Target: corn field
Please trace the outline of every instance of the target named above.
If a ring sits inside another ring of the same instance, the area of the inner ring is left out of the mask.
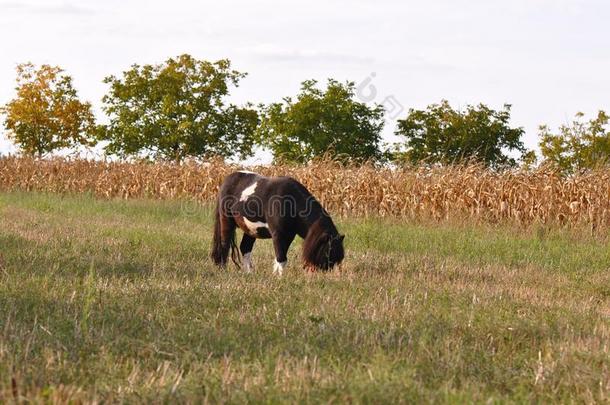
[[[430,168],[380,168],[369,165],[345,167],[331,161],[321,161],[307,166],[262,166],[250,169],[267,176],[290,175],[302,182],[323,204],[332,215],[357,216],[378,216],[411,219],[424,218],[438,220],[465,219],[492,222],[511,222],[523,226],[535,224],[586,225],[593,229],[610,225],[610,168],[567,177],[552,169],[544,168],[528,171],[494,172],[477,165]],[[41,160],[16,157],[0,158],[0,191],[22,190],[61,193],[90,193],[103,198],[122,198],[189,199],[204,202],[214,201],[219,186],[225,176],[240,167],[217,161],[201,164],[133,163],[59,159]]]

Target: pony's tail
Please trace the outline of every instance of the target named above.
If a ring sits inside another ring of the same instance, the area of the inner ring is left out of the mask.
[[[229,250],[231,255],[231,259],[239,268],[240,262],[239,251],[236,244],[235,225],[230,218],[221,213],[221,207],[220,203],[216,206],[214,222],[214,233],[211,254],[211,258],[217,266],[225,267],[229,256]]]

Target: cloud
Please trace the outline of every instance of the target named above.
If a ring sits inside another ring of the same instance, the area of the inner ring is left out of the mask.
[[[263,44],[248,48],[245,52],[259,59],[263,59],[268,61],[272,61],[292,63],[323,63],[361,65],[369,65],[374,63],[375,59],[371,57],[342,53],[330,52],[307,49],[294,49],[282,48],[274,45]]]
[[[0,10],[7,12],[13,11],[18,12],[42,14],[71,15],[88,15],[95,14],[96,10],[72,3],[68,2],[45,4],[39,4],[15,2],[10,2],[6,3],[0,3]]]
[[[25,8],[26,6],[25,4],[17,2],[2,2],[4,3],[0,3],[0,9],[4,10],[21,9]]]
[[[55,5],[38,7],[35,11],[42,14],[51,14],[74,15],[88,15],[95,14],[95,10],[70,3],[61,3],[63,4]]]

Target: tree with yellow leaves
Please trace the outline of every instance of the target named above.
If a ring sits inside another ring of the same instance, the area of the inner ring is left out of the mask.
[[[16,97],[0,109],[5,116],[4,126],[8,132],[8,136],[21,150],[24,154],[40,157],[58,149],[75,147],[80,145],[91,146],[95,144],[96,126],[90,103],[80,101],[72,83],[72,78],[59,67],[46,65],[42,65],[38,68],[30,63],[17,65],[17,76]]]

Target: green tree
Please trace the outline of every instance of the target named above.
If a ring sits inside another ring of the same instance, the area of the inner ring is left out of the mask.
[[[464,111],[454,110],[447,101],[443,100],[440,104],[429,105],[426,110],[410,110],[406,118],[398,121],[398,127],[395,134],[406,139],[403,150],[396,153],[395,157],[397,161],[413,163],[423,162],[447,164],[470,160],[481,162],[490,167],[516,166],[517,160],[506,153],[516,151],[526,156],[527,152],[521,140],[524,130],[520,128],[513,128],[509,127],[510,115],[510,105],[505,105],[503,110],[496,111],[482,104],[476,107],[468,106]]]
[[[587,121],[583,121],[584,113],[578,113],[574,121],[568,125],[562,125],[557,133],[553,133],[547,125],[540,126],[540,147],[544,159],[555,164],[565,171],[570,172],[608,164],[610,160],[610,128],[608,128],[609,116],[603,111],[599,111],[597,117]]]
[[[276,161],[286,162],[305,163],[316,157],[327,154],[340,160],[380,160],[383,156],[380,148],[384,111],[381,105],[371,107],[355,100],[355,84],[351,82],[343,84],[329,78],[326,90],[319,89],[315,80],[304,81],[295,101],[289,97],[284,98],[283,103],[274,103],[264,108],[264,117],[259,128],[259,138],[262,145],[268,147],[272,152]]]
[[[106,153],[122,156],[133,156],[150,155],[154,157],[178,161],[188,157],[198,158],[213,156],[225,157],[238,155],[244,158],[252,153],[253,136],[258,124],[258,113],[248,105],[243,107],[225,103],[231,86],[237,86],[245,74],[231,69],[229,60],[220,60],[216,62],[200,61],[188,55],[182,55],[175,59],[171,58],[161,65],[134,65],[119,78],[110,75],[104,82],[110,85],[110,92],[103,98],[104,110],[111,119],[100,138],[109,142],[105,147]]]
[[[90,146],[95,144],[96,129],[95,120],[90,103],[80,101],[72,83],[72,78],[60,68],[55,66],[43,65],[38,68],[30,63],[17,65],[17,76],[16,97],[3,106],[0,110],[5,116],[4,126],[8,132],[8,138],[16,144],[24,154],[41,157],[58,149],[74,147],[79,145]]]

